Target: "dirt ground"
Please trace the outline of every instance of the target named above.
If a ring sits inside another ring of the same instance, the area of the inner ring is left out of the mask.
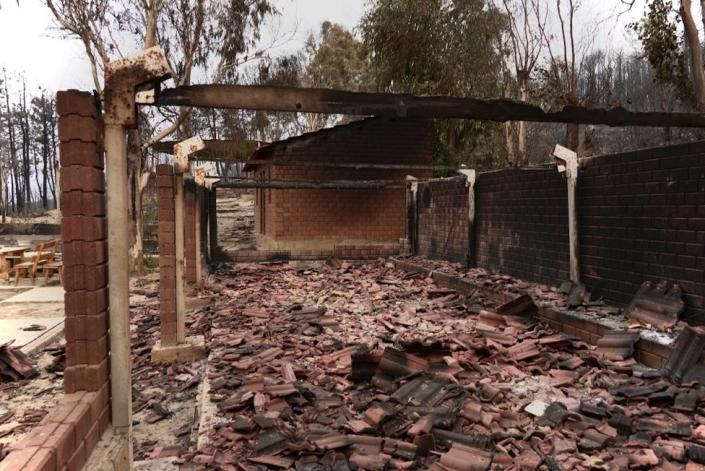
[[[59,210],[50,210],[40,214],[36,215],[32,215],[24,217],[18,216],[14,217],[10,216],[7,217],[7,223],[13,223],[20,224],[18,223],[37,224],[41,223],[46,224],[59,224],[61,219],[61,214]]]
[[[186,452],[195,442],[195,431],[198,426],[197,410],[199,390],[205,370],[205,360],[168,365],[154,365],[151,361],[151,350],[159,336],[158,273],[153,273],[131,282],[131,332],[133,360],[133,442],[134,458],[141,470],[156,470],[163,469],[159,463],[150,461]],[[191,328],[194,319],[206,306],[205,300],[190,296],[186,301],[187,317],[187,336],[201,333]]]
[[[217,195],[217,215],[219,244],[224,251],[249,250],[256,249],[255,218],[254,214],[255,206],[254,193],[241,190],[229,189],[219,189]]]
[[[56,357],[49,352],[43,350],[29,356],[39,374],[37,378],[21,382],[0,384],[0,447],[19,441],[29,432],[58,401],[63,392],[63,379],[60,373],[50,371]],[[58,338],[52,346],[57,347],[61,344],[62,339]],[[8,420],[2,422],[2,418],[6,417],[8,413],[12,414]]]
[[[21,286],[15,287],[11,285],[5,285],[4,280],[0,282],[0,301],[7,299],[29,289],[29,288]]]
[[[170,469],[150,460],[177,450],[187,451],[195,442],[197,425],[197,406],[199,390],[205,369],[205,360],[170,366],[152,365],[151,360],[151,350],[159,335],[158,273],[152,273],[132,280],[130,297],[133,365],[133,441],[135,462],[142,462],[139,469],[146,470]],[[60,399],[63,392],[62,367],[57,371],[51,371],[56,355],[63,355],[64,338],[62,332],[45,347],[29,356],[32,363],[39,373],[37,378],[25,381],[5,383],[0,382],[0,461],[10,448],[26,435]],[[53,314],[64,309],[61,304],[45,303],[24,305],[20,304],[5,305],[1,308],[0,317],[28,317]],[[199,312],[205,305],[207,301],[190,297],[187,301],[187,312]],[[0,288],[0,300],[5,299],[28,288]]]
[[[39,375],[33,379],[16,382],[0,382],[0,459],[3,454],[2,449],[19,440],[56,404],[63,391],[63,379],[61,371],[63,370],[63,332],[53,338],[46,338],[45,346],[29,354],[29,358]],[[63,305],[58,303],[19,303],[0,305],[0,319],[8,319],[24,323],[28,326],[36,322],[44,322],[48,319],[63,316]],[[0,301],[28,290],[28,287],[16,287],[5,285],[3,281],[0,285]],[[36,319],[45,319],[42,321],[33,321]]]

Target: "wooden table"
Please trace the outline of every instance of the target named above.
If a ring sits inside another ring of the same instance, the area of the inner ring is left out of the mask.
[[[10,264],[9,257],[17,257],[21,258],[30,247],[24,246],[11,246],[9,247],[0,247],[0,276],[4,276],[5,280],[9,280]]]

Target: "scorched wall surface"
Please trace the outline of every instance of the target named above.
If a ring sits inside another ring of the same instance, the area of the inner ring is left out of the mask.
[[[644,281],[667,280],[681,285],[687,307],[685,318],[705,322],[703,306],[705,263],[705,141],[688,144],[671,146],[597,157],[586,161],[578,180],[580,260],[583,279],[599,294],[618,302],[627,303]]]
[[[686,307],[684,318],[701,323],[705,321],[705,141],[582,159],[577,184],[578,246],[581,281],[589,286],[595,298],[601,297],[618,304],[626,305],[645,281],[658,282],[664,280],[679,284],[683,290]],[[533,169],[507,169],[479,174],[475,186],[476,211],[473,249],[477,266],[512,275],[526,280],[557,286],[569,278],[567,183],[564,176],[552,165]],[[454,228],[467,224],[467,216],[458,208],[463,208],[459,184],[453,180],[433,182],[433,194],[440,195],[429,209],[423,207],[423,191],[419,192],[419,252],[424,255],[462,262],[462,236]]]
[[[419,184],[417,195],[418,219],[418,249],[420,254],[430,258],[441,258],[466,264],[470,252],[468,223],[469,205],[467,181],[466,176],[447,179],[431,181]]]
[[[570,267],[568,237],[567,188],[565,178],[553,167],[530,169],[510,169],[479,174],[475,187],[476,195],[476,265],[493,271],[506,273],[530,281],[556,285],[568,279]]]

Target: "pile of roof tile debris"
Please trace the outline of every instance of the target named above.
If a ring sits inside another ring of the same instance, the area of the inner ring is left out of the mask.
[[[154,433],[154,424],[174,417],[174,409],[194,403],[202,373],[201,362],[187,362],[167,366],[154,364],[151,360],[152,347],[159,337],[159,304],[156,285],[152,284],[145,288],[135,288],[130,292],[146,297],[131,306],[132,383],[133,419],[137,437],[147,437],[146,440],[133,440],[134,457],[136,461],[152,458],[160,458],[180,455],[182,451],[188,449],[191,439],[193,423],[186,418],[177,417],[169,426],[176,424],[176,428],[171,430],[171,443],[159,443],[159,437]],[[194,318],[190,314],[187,318],[187,328],[190,328]]]
[[[34,368],[28,357],[20,350],[11,346],[12,342],[0,345],[0,381],[17,381],[25,379],[31,379],[37,376],[38,372]]]
[[[616,306],[612,306],[592,296],[587,286],[581,283],[565,282],[558,288],[538,283],[526,282],[505,274],[492,273],[482,268],[464,268],[462,264],[439,260],[430,260],[417,256],[405,258],[406,261],[419,266],[469,280],[478,285],[517,295],[527,293],[539,304],[563,310],[573,310],[592,318],[607,320],[616,325],[632,328],[668,332],[680,331],[686,324],[679,319],[685,308],[682,290],[678,285],[662,281],[656,284],[646,280],[637,291],[629,305],[623,310]]]
[[[428,278],[395,270],[391,264],[381,262],[371,265],[239,265],[216,273],[214,302],[193,327],[206,331],[211,351],[208,368],[211,401],[218,407],[218,417],[207,432],[208,444],[182,455],[181,461],[196,468],[225,469],[295,469],[301,471],[368,469],[478,470],[483,469],[626,469],[630,468],[695,469],[705,461],[705,416],[697,381],[683,381],[703,351],[704,335],[692,328],[676,349],[665,373],[639,365],[631,356],[638,337],[630,331],[608,333],[596,348],[551,330],[535,320],[533,302],[525,295],[504,306],[494,306],[480,297],[469,298],[438,287]]]

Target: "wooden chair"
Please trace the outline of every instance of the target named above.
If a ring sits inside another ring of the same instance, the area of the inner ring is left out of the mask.
[[[52,261],[48,262],[43,265],[43,269],[45,284],[48,283],[49,278],[53,275],[53,271],[56,270],[59,275],[61,285],[63,285],[64,270],[63,267],[63,261],[59,260],[57,261]]]
[[[20,278],[20,273],[24,273],[27,277],[31,276],[33,285],[35,282],[38,268],[45,264],[53,261],[54,259],[58,244],[57,240],[38,244],[35,251],[26,253],[21,263],[17,264],[13,267],[15,282],[15,286],[17,286]],[[44,250],[48,248],[50,250]]]

